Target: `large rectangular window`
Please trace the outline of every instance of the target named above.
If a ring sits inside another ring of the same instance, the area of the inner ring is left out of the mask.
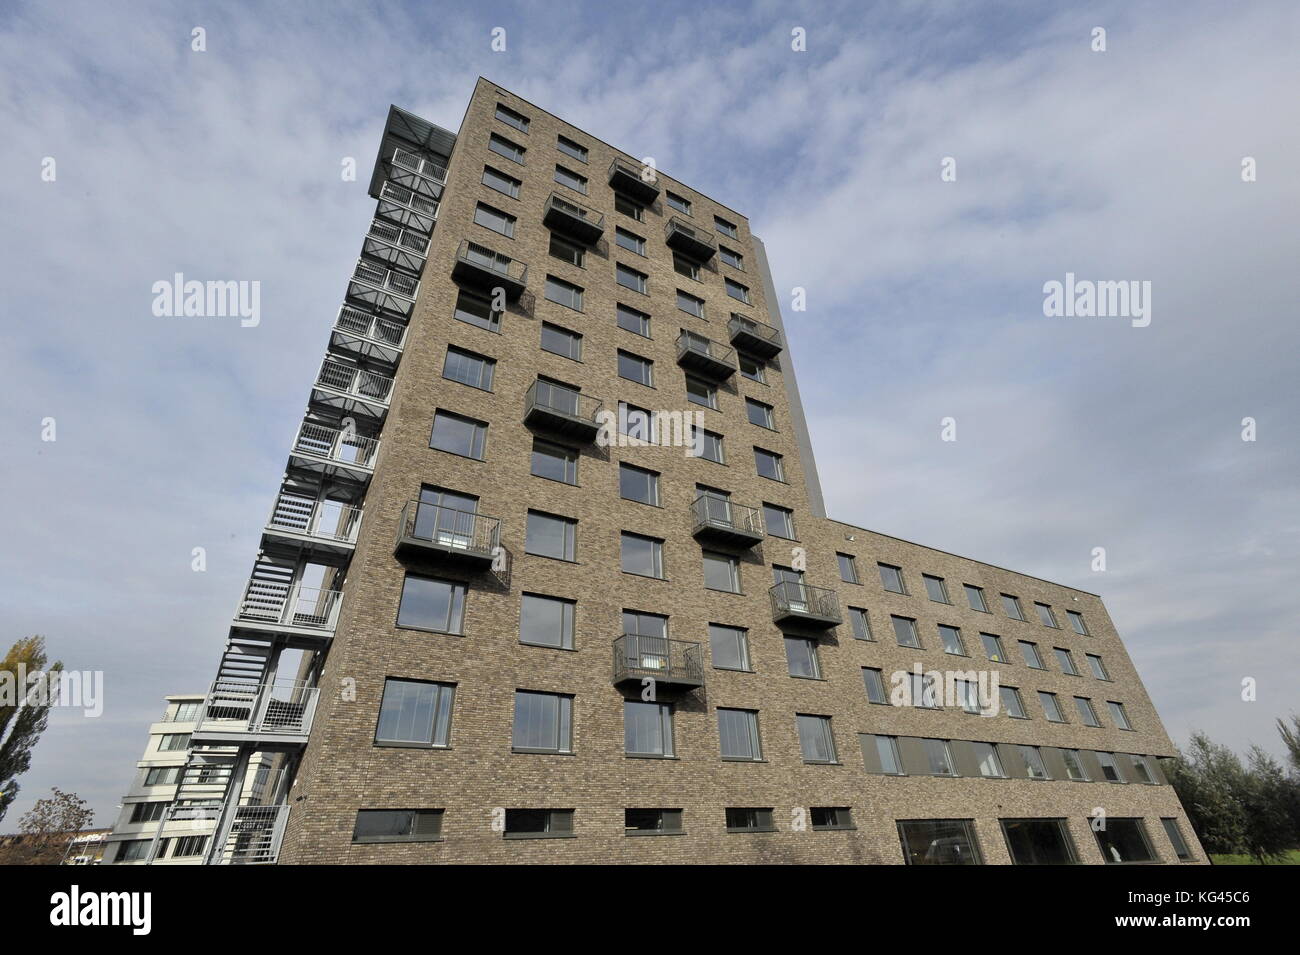
[[[999,689],[1001,707],[1010,717],[1020,719],[1028,719],[1021,697],[1017,688],[1003,685]]]
[[[567,155],[584,163],[588,162],[588,149],[580,144],[562,135],[558,135],[556,146],[557,150]]]
[[[803,759],[807,763],[832,764],[837,762],[837,754],[835,749],[830,717],[818,715],[796,714],[796,721]]]
[[[743,671],[750,671],[747,633],[745,629],[709,623],[708,630],[713,668]]]
[[[1073,864],[1078,860],[1064,819],[1027,818],[1021,819],[1010,818],[999,820],[1013,865],[1054,865]]]
[[[548,442],[534,437],[531,462],[531,474],[571,485],[576,485],[579,453],[574,449]]]
[[[982,588],[967,584],[962,584],[967,597],[970,608],[978,612],[988,612],[987,606]]]
[[[518,198],[521,185],[521,181],[503,173],[490,166],[485,166],[482,177],[482,184],[512,198]]]
[[[618,373],[621,378],[647,386],[653,386],[653,361],[623,350],[616,351]]]
[[[619,463],[620,498],[658,507],[660,502],[659,493],[659,473],[626,463]]]
[[[385,682],[375,737],[376,743],[440,747],[448,746],[454,694],[454,685],[389,678]]]
[[[474,216],[474,223],[507,237],[513,237],[517,219],[513,216],[480,202],[476,208]]]
[[[793,677],[813,679],[821,679],[820,671],[816,648],[816,641],[807,638],[786,636],[784,638],[789,674]]]
[[[762,754],[758,725],[757,712],[746,710],[718,708],[717,713],[719,728],[721,755],[724,760],[762,761]]]
[[[745,399],[747,415],[749,422],[769,430],[775,430],[774,411],[772,406],[748,397]]]
[[[1092,727],[1100,727],[1101,725],[1091,701],[1089,698],[1075,696],[1074,700],[1078,714],[1085,725]]]
[[[692,295],[680,289],[676,290],[677,308],[696,317],[701,318],[705,318],[705,303],[703,299]]]
[[[466,590],[464,583],[407,574],[404,579],[397,621],[397,627],[453,634],[461,634]]]
[[[981,633],[980,636],[986,655],[990,661],[999,663],[1006,662],[1005,654],[1000,637],[996,635],[987,633]]]
[[[849,606],[848,610],[854,638],[862,640],[874,640],[870,625],[869,612],[864,609]]]
[[[755,446],[754,451],[757,472],[760,476],[784,483],[785,479],[782,455]]]
[[[465,457],[483,460],[487,428],[486,423],[445,411],[440,410],[435,412],[429,447]]]
[[[352,838],[353,843],[417,842],[440,841],[443,809],[423,810],[362,810],[358,811]]]
[[[982,864],[975,837],[972,820],[946,819],[942,820],[899,820],[897,824],[905,860],[910,865],[975,865]]]
[[[588,179],[560,165],[555,166],[554,181],[584,195],[588,192]]]
[[[923,581],[930,601],[946,604],[950,603],[947,591],[945,580],[939,577],[923,574]]]
[[[724,436],[718,433],[699,428],[692,428],[692,451],[695,456],[720,464],[725,463],[724,454]]]
[[[664,578],[662,540],[623,531],[621,535],[621,567],[624,572],[641,576],[659,578]]]
[[[1104,666],[1102,659],[1099,655],[1091,654],[1086,654],[1090,669],[1094,677],[1099,680],[1109,681],[1110,679],[1107,671]]]
[[[507,839],[550,838],[562,838],[573,837],[574,823],[574,809],[506,809],[503,837]]]
[[[583,310],[583,296],[584,290],[580,287],[555,276],[547,275],[545,280],[544,293],[546,299],[579,312]]]
[[[948,741],[943,739],[920,739],[922,749],[926,759],[929,773],[936,776],[956,776],[951,752]]]
[[[683,833],[683,809],[659,809],[627,808],[625,812],[625,834],[631,836],[679,834]]]
[[[1000,778],[1006,775],[1001,763],[997,748],[994,744],[976,741],[970,744],[981,776],[989,778]]]
[[[900,594],[907,594],[902,575],[901,568],[883,563],[878,563],[878,569],[883,588],[887,591]]]
[[[614,199],[615,210],[621,214],[625,215],[637,221],[643,221],[644,217],[644,206],[622,193],[615,192]]]
[[[907,647],[921,649],[921,644],[914,619],[891,615],[891,620],[898,644]]]
[[[1123,704],[1115,701],[1107,701],[1107,705],[1113,721],[1116,727],[1121,730],[1132,730],[1132,727]]]
[[[525,148],[516,144],[505,138],[494,133],[489,136],[489,149],[493,152],[516,163],[523,164],[525,152]]]
[[[564,649],[573,649],[574,633],[575,602],[571,600],[526,593],[522,595],[520,619],[520,642],[531,645]]]
[[[502,104],[498,103],[496,107],[495,118],[520,131],[526,133],[529,128],[529,118]]]
[[[796,539],[793,521],[793,512],[786,508],[764,502],[762,506],[766,533],[771,536],[792,540]]]
[[[569,561],[576,561],[576,519],[529,510],[527,515],[525,553]]]
[[[1106,781],[1116,783],[1125,783],[1123,776],[1113,754],[1109,752],[1098,751],[1094,754],[1102,770],[1103,777]]]
[[[1060,754],[1065,765],[1068,779],[1075,781],[1089,781],[1089,777],[1084,767],[1078,750],[1062,748]]]
[[[1176,818],[1162,818],[1161,823],[1169,839],[1177,857],[1181,861],[1187,861],[1193,858],[1191,851],[1181,832],[1178,822]]]
[[[940,624],[938,630],[946,653],[965,656],[966,654],[959,628],[948,625]]]
[[[741,593],[739,561],[735,556],[717,552],[704,551],[702,555],[705,587],[711,590],[732,593]]]
[[[481,390],[491,391],[496,361],[494,359],[449,345],[443,367],[443,377]]]
[[[1106,818],[1104,828],[1093,830],[1100,850],[1107,864],[1123,864],[1153,862],[1157,860],[1146,833],[1142,820],[1138,818],[1118,818],[1113,816]]]
[[[903,775],[901,758],[896,737],[883,735],[869,734],[860,734],[866,765],[871,766],[869,754],[873,755],[880,768],[879,772],[888,775]]]
[[[1010,619],[1025,620],[1020,606],[1019,599],[1015,596],[1001,593],[1000,597],[1004,611]]]
[[[775,826],[773,822],[773,811],[769,808],[743,808],[727,807],[725,811],[725,823],[727,832],[746,832],[775,831]]]
[[[542,350],[554,354],[576,361],[581,359],[582,343],[583,335],[551,323],[542,322],[540,333],[540,346]]]
[[[621,304],[617,304],[616,309],[616,315],[618,327],[643,337],[650,338],[650,327],[651,315]]]
[[[674,756],[672,710],[671,705],[628,700],[624,704],[625,752],[629,755],[669,757]]]
[[[1016,747],[1022,758],[1029,778],[1036,780],[1047,780],[1051,778],[1044,762],[1039,748],[1035,746],[1022,745]]]
[[[725,278],[724,282],[726,293],[731,297],[746,304],[750,304],[750,296],[748,287],[730,278]]]
[[[1067,675],[1079,675],[1071,653],[1068,649],[1056,647],[1053,651],[1059,665],[1063,673]]]
[[[1036,602],[1035,607],[1041,622],[1044,626],[1059,629],[1059,625],[1057,622],[1052,608],[1048,605]]]
[[[453,315],[458,320],[494,332],[500,332],[501,312],[492,308],[491,300],[466,290],[459,290]]]
[[[842,553],[836,553],[840,574],[842,581],[849,583],[856,584],[860,582],[858,577],[854,556]]]
[[[648,279],[647,275],[620,263],[616,263],[616,280],[618,285],[643,294],[648,294]]]
[[[1038,696],[1046,717],[1050,722],[1062,723],[1066,722],[1065,718],[1059,704],[1058,699],[1055,693],[1044,691],[1038,691]]]
[[[875,704],[888,704],[889,700],[884,687],[882,670],[878,668],[870,668],[864,667],[862,669],[866,694],[869,702]]]
[[[1083,616],[1078,611],[1066,610],[1067,616],[1071,624],[1073,631],[1081,635],[1089,635]]]
[[[1030,641],[1020,640],[1018,643],[1025,663],[1028,667],[1036,669],[1046,669],[1039,654],[1037,644]]]
[[[512,745],[514,751],[545,753],[569,753],[572,748],[572,697],[558,694],[516,690]]]

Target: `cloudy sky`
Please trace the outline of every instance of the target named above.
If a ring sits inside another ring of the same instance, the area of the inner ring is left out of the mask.
[[[1300,13],[1294,3],[820,3],[285,4],[281,6],[17,2],[0,8],[0,160],[4,413],[0,482],[7,504],[0,548],[0,645],[39,632],[68,668],[105,672],[104,715],[56,711],[2,831],[54,785],[81,793],[110,825],[165,693],[206,690],[374,202],[339,170],[347,156],[369,169],[390,102],[454,130],[480,73],[747,214],[767,244],[778,290],[807,289],[807,310],[785,315],[832,517],[1101,593],[1174,739],[1201,727],[1233,747],[1276,742],[1271,720],[1299,706],[1296,593],[1300,548],[1297,302],[1300,298],[1300,130],[1296,108]],[[151,285],[174,274],[261,281],[262,323],[153,317]],[[1069,272],[1082,278],[1152,282],[1152,322],[1043,316],[1043,284]],[[1240,702],[1242,678],[1258,679],[1258,702]],[[957,442],[939,440],[943,417],[957,419]],[[207,548],[207,572],[191,571],[192,548]],[[506,28],[507,51],[491,51],[492,28]],[[1257,420],[1257,441],[1241,441],[1242,418]],[[1242,182],[1242,158],[1254,157],[1258,181]],[[1106,572],[1090,569],[1093,547],[1106,548]],[[190,50],[193,28],[206,29],[206,52]],[[956,181],[940,180],[943,157],[956,159]],[[44,418],[56,419],[57,441],[40,440]],[[806,52],[790,49],[794,28],[806,30]],[[1093,51],[1093,28],[1105,28],[1106,51]],[[44,158],[55,159],[56,180],[42,181]]]

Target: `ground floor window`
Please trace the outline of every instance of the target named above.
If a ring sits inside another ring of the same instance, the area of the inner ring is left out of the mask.
[[[1106,862],[1113,864],[1150,862],[1157,861],[1140,818],[1106,818],[1104,829],[1095,831],[1099,847]]]
[[[1078,861],[1064,819],[1002,819],[1001,824],[1012,862],[1018,865],[1050,865],[1071,864]]]
[[[937,820],[899,820],[898,826],[905,862],[914,865],[970,865],[981,864],[972,821],[959,819]]]

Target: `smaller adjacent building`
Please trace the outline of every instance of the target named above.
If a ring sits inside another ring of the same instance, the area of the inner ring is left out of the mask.
[[[112,829],[107,828],[83,830],[70,836],[61,865],[96,865],[102,863],[105,852]]]

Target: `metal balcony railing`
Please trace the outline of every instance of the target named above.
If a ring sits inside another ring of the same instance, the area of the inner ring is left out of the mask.
[[[838,596],[835,591],[793,581],[784,581],[769,589],[774,619],[776,622],[797,620],[815,624],[832,626],[842,622]]]
[[[400,349],[403,345],[407,327],[400,323],[391,321],[352,306],[343,305],[335,322],[335,329],[376,343],[392,349]]]
[[[232,817],[222,839],[209,858],[210,864],[228,865],[241,864],[273,864],[277,858],[290,808],[287,804],[271,805],[249,805],[235,807]]]
[[[679,217],[674,216],[667,221],[665,228],[665,241],[667,245],[701,262],[709,260],[716,252],[716,243],[710,234],[687,223]]]
[[[399,271],[385,268],[374,263],[358,259],[352,278],[353,282],[413,301],[418,293],[419,281],[416,277]]]
[[[422,158],[418,154],[396,147],[391,156],[392,164],[417,174],[441,183],[445,183],[447,171],[447,167],[430,159]]]
[[[439,205],[437,201],[417,193],[390,180],[385,180],[380,191],[380,199],[403,207],[428,218],[436,219]]]
[[[362,508],[328,500],[322,500],[282,491],[278,497],[267,523],[269,529],[331,542],[355,543],[362,513]]]
[[[681,332],[677,339],[677,361],[681,366],[695,370],[715,379],[725,379],[731,376],[737,369],[735,349],[688,332]]]
[[[702,495],[691,504],[691,515],[693,519],[693,534],[708,534],[726,538],[734,538],[740,542],[759,542],[765,535],[762,513],[759,509],[710,495]]]
[[[194,730],[194,736],[244,734],[255,735],[306,736],[310,731],[319,692],[318,688],[301,681],[281,680],[260,683],[218,679],[212,686]]]
[[[546,426],[565,433],[570,433],[588,440],[594,439],[600,428],[598,416],[603,404],[600,400],[565,387],[538,379],[528,389],[525,402],[525,421]]]
[[[341,591],[321,589],[255,578],[249,582],[236,614],[236,620],[245,623],[329,631],[335,628],[342,595]]]
[[[653,203],[660,193],[657,173],[652,167],[644,166],[616,156],[609,169],[608,182],[614,188],[645,204]]]
[[[498,518],[420,501],[408,501],[403,509],[398,533],[397,546],[403,550],[434,551],[454,557],[461,556],[474,560],[490,561],[500,545],[501,522]]]
[[[731,342],[742,350],[760,357],[769,358],[779,353],[783,347],[781,333],[773,327],[746,317],[733,313],[728,323],[728,332]]]
[[[318,386],[364,400],[387,405],[392,389],[393,379],[327,357],[323,363],[317,379]]]
[[[528,269],[526,264],[478,243],[463,239],[458,249],[457,259],[453,269],[453,277],[461,281],[469,282],[484,288],[503,287],[509,299],[519,298],[526,286]]]
[[[377,438],[363,437],[351,432],[306,421],[301,426],[293,447],[295,452],[358,468],[373,469],[379,443]]]
[[[553,229],[562,231],[583,242],[589,244],[596,242],[603,235],[605,215],[569,198],[552,192],[548,198],[544,212],[543,223]]]
[[[663,637],[632,634],[625,634],[614,640],[614,683],[651,678],[660,683],[688,686],[699,686],[704,684],[704,667],[702,644],[675,640]]]
[[[429,239],[421,232],[404,228],[393,223],[380,219],[373,219],[366,236],[372,238],[401,250],[423,258],[427,256]]]

